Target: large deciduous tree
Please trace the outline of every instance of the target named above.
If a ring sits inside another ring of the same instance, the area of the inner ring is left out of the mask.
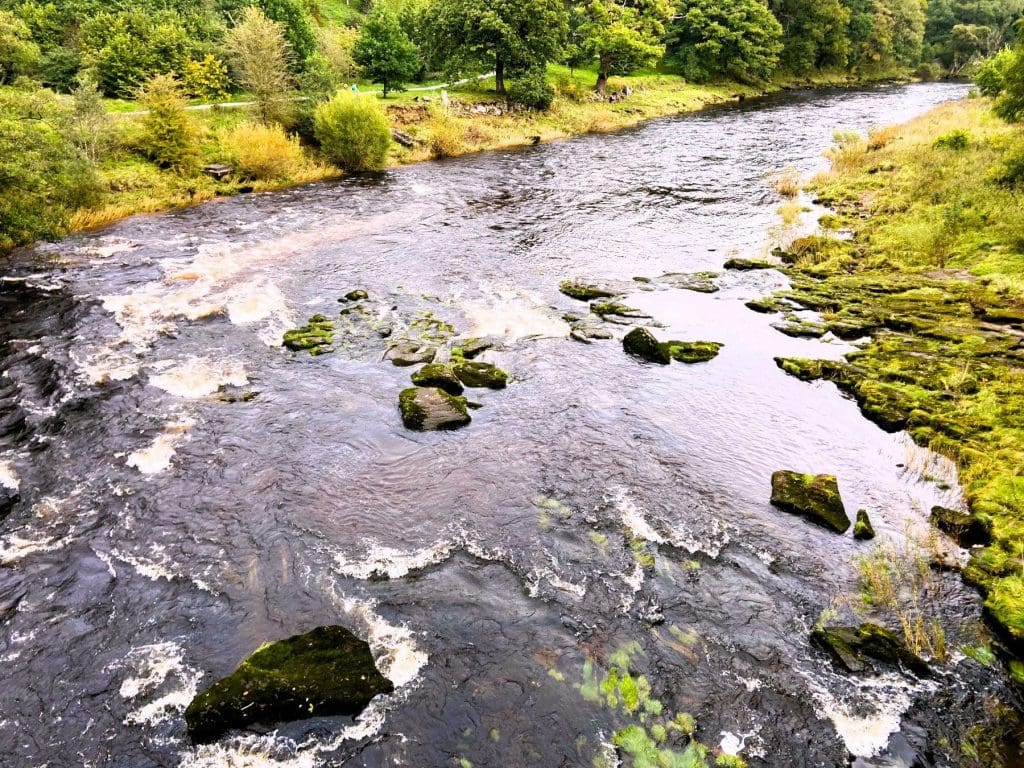
[[[364,74],[373,81],[381,83],[384,97],[392,90],[398,89],[416,73],[420,66],[419,51],[402,27],[397,14],[387,5],[379,4],[365,21],[352,52],[355,62],[361,66]]]
[[[505,93],[505,77],[508,71],[523,71],[541,67],[558,57],[565,40],[568,24],[566,7],[562,0],[434,0],[430,24],[434,58],[449,72],[478,70],[482,67],[494,66],[497,93]]]
[[[668,54],[680,64],[684,76],[692,80],[703,81],[720,77],[734,78],[742,81],[765,80],[771,76],[777,66],[782,47],[782,27],[769,10],[764,0],[680,0],[667,37]]]
[[[580,28],[583,51],[597,61],[598,71],[596,89],[603,94],[609,75],[625,73],[654,64],[664,55],[665,48],[662,42],[666,23],[672,11],[666,0],[623,0],[590,0],[586,6],[586,19]]]

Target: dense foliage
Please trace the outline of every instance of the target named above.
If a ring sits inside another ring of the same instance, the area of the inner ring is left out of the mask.
[[[379,170],[384,167],[391,140],[390,125],[382,109],[375,100],[341,91],[331,100],[319,106],[315,113],[315,134],[326,157],[339,167],[350,172],[358,172]]]

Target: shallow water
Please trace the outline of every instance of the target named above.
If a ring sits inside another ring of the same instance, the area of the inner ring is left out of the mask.
[[[745,756],[753,766],[901,765],[893,755],[907,741],[937,765],[955,765],[941,747],[1008,693],[1000,673],[960,657],[930,683],[892,674],[860,682],[836,673],[807,635],[824,610],[857,587],[853,558],[871,548],[810,526],[769,506],[770,474],[781,467],[838,474],[848,509],[869,508],[878,531],[898,544],[924,533],[929,506],[961,502],[949,464],[872,425],[830,385],[801,383],[775,368],[774,356],[841,356],[845,343],[788,339],[743,303],[785,284],[779,273],[722,274],[716,295],[637,285],[628,302],[662,323],[661,337],[724,341],[722,356],[707,365],[652,368],[628,359],[616,340],[583,345],[569,339],[562,313],[586,308],[557,292],[566,276],[617,279],[719,269],[729,255],[761,256],[781,237],[771,175],[788,166],[815,171],[834,131],[902,121],[966,92],[960,85],[932,84],[853,91],[799,92],[648,124],[632,131],[401,169],[382,176],[228,200],[124,223],[16,257],[0,290],[0,483],[20,490],[20,501],[0,526],[0,657],[6,674],[0,719],[0,763],[17,766],[478,765],[593,765],[616,731],[639,720],[587,698],[585,668],[603,673],[613,652],[626,646],[667,713],[691,712],[703,743]],[[259,644],[332,622],[367,637],[397,693],[376,701],[358,721],[318,719],[193,747],[185,737],[182,711],[194,693],[230,671]],[[367,289],[377,324],[398,335],[437,316],[465,335],[500,335],[503,348],[484,355],[513,376],[508,390],[482,394],[470,428],[451,434],[414,434],[403,429],[395,403],[410,373],[381,360],[388,342],[371,331],[319,359],[280,349],[281,332],[317,312],[337,314],[339,297],[355,287]],[[936,578],[934,601],[952,647],[986,641],[978,597],[951,575]],[[227,403],[217,394],[258,390],[254,401]]]

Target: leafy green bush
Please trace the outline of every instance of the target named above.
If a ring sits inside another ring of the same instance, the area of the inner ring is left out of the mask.
[[[1014,188],[1024,187],[1024,143],[1019,143],[1006,152],[1004,160],[997,170],[994,179],[999,185]]]
[[[1024,45],[1016,49],[1003,72],[1003,89],[994,106],[995,113],[1000,117],[1009,122],[1017,122],[1024,119]]]
[[[32,41],[29,27],[23,21],[6,11],[0,11],[0,85],[4,85],[23,75],[31,74],[40,61],[40,48]]]
[[[961,151],[966,149],[970,142],[970,135],[965,131],[958,129],[938,137],[934,143],[935,148],[952,149],[950,150]]]
[[[391,141],[391,131],[389,122],[383,110],[372,97],[362,97],[342,90],[334,98],[318,107],[314,115],[315,134],[323,152],[330,161],[342,169],[352,172],[379,170],[384,167]]]
[[[283,128],[277,124],[267,125],[255,122],[245,122],[236,126],[224,135],[222,144],[240,176],[251,179],[263,180],[287,177],[302,160],[302,151],[297,138],[286,134]]]
[[[82,23],[81,36],[85,64],[95,69],[102,89],[107,95],[129,98],[153,74],[182,73],[189,58],[192,42],[177,15],[170,12],[150,13],[138,9],[118,13],[102,12]]]
[[[542,111],[547,110],[553,102],[555,95],[553,87],[548,83],[545,70],[541,68],[532,68],[512,80],[508,87],[508,101]]]
[[[214,102],[223,101],[228,98],[230,85],[227,66],[222,61],[211,54],[206,54],[202,60],[192,60],[186,63],[184,68],[183,83],[185,89],[188,94],[207,102]]]
[[[97,192],[97,183],[93,168],[76,150],[66,133],[72,121],[70,111],[59,103],[55,95],[47,90],[2,89],[0,93],[0,177],[5,181],[0,199],[0,251],[43,238],[55,238],[63,234],[73,211],[92,202]]]
[[[983,96],[996,97],[1003,93],[1005,73],[1016,57],[1014,52],[1007,48],[987,59],[979,66],[974,78],[976,85]]]
[[[194,169],[199,159],[199,143],[197,129],[186,110],[187,102],[178,79],[170,75],[154,75],[136,94],[148,111],[142,122],[143,129],[139,141],[139,147],[145,155],[162,167],[169,168],[181,172],[187,172]]]

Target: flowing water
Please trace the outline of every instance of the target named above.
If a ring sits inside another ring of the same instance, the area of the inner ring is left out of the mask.
[[[649,367],[628,358],[616,340],[585,345],[569,339],[563,313],[586,308],[557,292],[566,277],[620,279],[719,269],[729,255],[761,256],[780,235],[771,175],[787,166],[818,169],[834,131],[902,121],[966,92],[960,85],[934,84],[791,94],[651,123],[627,132],[404,168],[380,176],[226,200],[164,215],[142,217],[15,257],[0,288],[0,484],[21,498],[0,526],[0,764],[14,766],[612,766],[614,732],[655,718],[602,704],[592,689],[621,651],[668,715],[691,713],[703,743],[761,766],[884,765],[956,765],[945,751],[1008,694],[1001,673],[963,657],[956,648],[985,641],[979,598],[951,574],[935,576],[933,601],[954,655],[935,680],[921,682],[894,672],[860,680],[838,673],[807,637],[821,613],[858,590],[854,559],[872,547],[809,525],[769,506],[770,474],[781,467],[838,474],[848,509],[871,509],[877,529],[897,546],[926,528],[927,508],[961,501],[949,464],[872,425],[830,385],[801,383],[775,368],[774,356],[841,356],[846,344],[785,337],[743,303],[785,284],[779,272],[723,273],[715,295],[638,283],[630,302],[662,323],[661,337],[724,341],[722,356],[708,365]],[[323,718],[248,732],[197,748],[186,737],[182,711],[194,693],[227,674],[258,645],[326,624],[343,624],[368,640],[397,692],[376,700],[358,720]],[[508,390],[471,395],[484,406],[460,432],[419,434],[403,429],[396,405],[410,373],[383,360],[387,340],[355,329],[335,354],[315,358],[280,348],[281,332],[315,313],[338,314],[338,298],[355,287],[369,291],[373,325],[399,337],[440,319],[465,336],[500,336],[501,347],[483,356],[511,372]]]

